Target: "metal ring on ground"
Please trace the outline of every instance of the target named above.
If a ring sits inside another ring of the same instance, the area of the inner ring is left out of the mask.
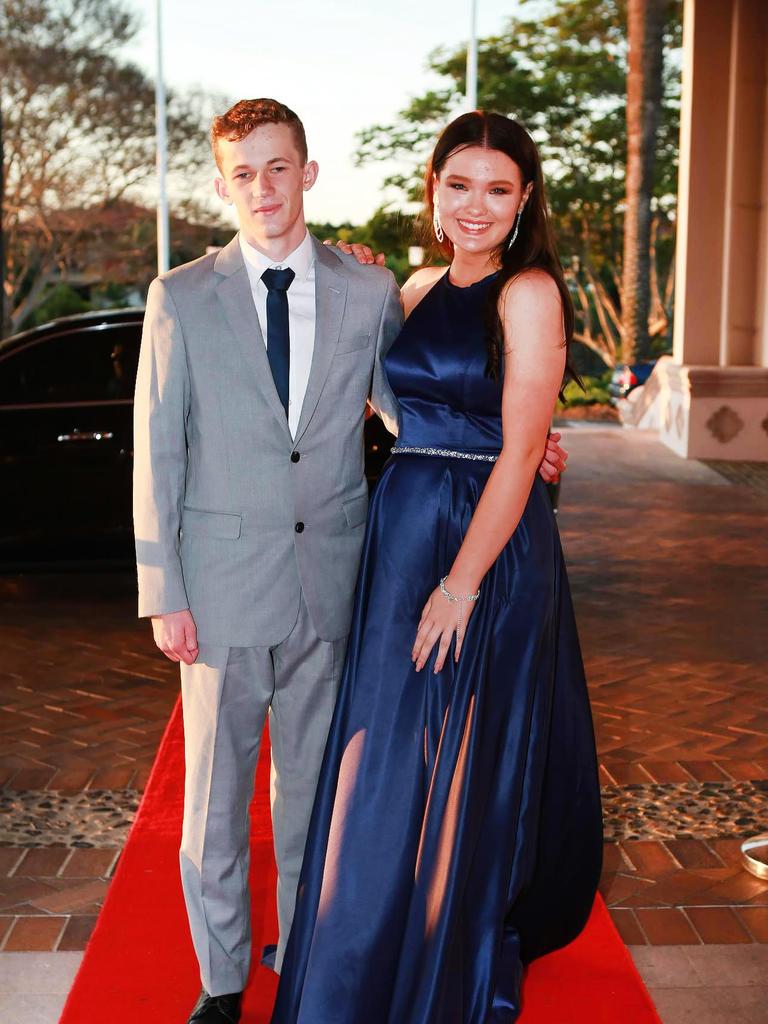
[[[768,862],[759,859],[751,855],[751,851],[760,849],[768,853],[768,833],[753,837],[742,842],[741,846],[742,862],[744,867],[751,873],[759,878],[768,880]]]

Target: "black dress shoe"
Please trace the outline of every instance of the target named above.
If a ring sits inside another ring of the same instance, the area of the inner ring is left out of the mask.
[[[186,1024],[236,1024],[240,1021],[242,993],[236,993],[211,996],[203,989],[197,1002]]]

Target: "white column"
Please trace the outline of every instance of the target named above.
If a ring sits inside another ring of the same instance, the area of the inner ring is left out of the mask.
[[[762,199],[766,191],[765,137],[767,132],[765,54],[766,21],[765,0],[685,0],[674,342],[674,359],[660,360],[652,378],[658,399],[656,414],[662,441],[685,458],[768,461],[768,371],[759,358],[760,304],[764,286],[766,216]]]
[[[729,109],[728,90],[731,49],[732,0],[719,0],[715,3],[685,0],[684,13],[682,95],[679,173],[674,348],[674,361],[680,364],[719,365],[725,205],[724,200]]]
[[[753,6],[759,19],[761,52],[756,53],[757,67],[753,69],[755,76],[760,78],[762,83],[762,101],[758,111],[762,121],[762,162],[760,186],[760,207],[758,235],[758,256],[756,270],[756,333],[754,347],[754,361],[757,366],[768,367],[768,76],[766,72],[768,61],[768,11],[761,0],[753,0]]]
[[[722,291],[723,297],[720,338],[720,364],[724,366],[742,366],[759,364],[757,339],[758,295],[758,257],[763,219],[763,181],[764,141],[766,130],[766,10],[759,0],[735,0],[730,70],[728,134],[726,142],[727,170],[725,185],[725,219]]]

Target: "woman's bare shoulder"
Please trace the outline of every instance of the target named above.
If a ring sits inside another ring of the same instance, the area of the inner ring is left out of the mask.
[[[501,296],[501,303],[504,308],[509,309],[511,303],[515,301],[519,303],[535,302],[543,300],[552,300],[559,304],[562,301],[557,283],[550,273],[542,269],[533,267],[526,269],[512,277],[504,286]]]
[[[500,297],[499,311],[504,325],[505,343],[504,351],[509,354],[513,335],[518,347],[525,346],[527,341],[540,346],[542,338],[558,338],[558,349],[565,340],[563,300],[556,280],[547,271],[536,268],[528,268],[505,284]]]
[[[421,268],[413,273],[402,287],[401,293],[406,318],[426,294],[447,271],[447,267],[429,267]]]

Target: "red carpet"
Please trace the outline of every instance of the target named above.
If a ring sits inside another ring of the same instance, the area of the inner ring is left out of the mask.
[[[89,1024],[100,1019],[115,1024],[183,1024],[199,990],[199,976],[188,931],[178,869],[183,793],[183,738],[180,705],[176,705],[161,743],[154,768],[114,879],[59,1024]],[[525,1006],[519,1024],[642,1024],[661,1023],[601,900],[597,900],[589,925],[578,940],[565,949],[532,964],[525,986]],[[251,873],[254,949],[276,940],[275,881],[268,802],[268,755],[264,749],[258,771],[252,815]],[[243,1024],[267,1024],[277,977],[260,966],[253,969],[246,997]]]

